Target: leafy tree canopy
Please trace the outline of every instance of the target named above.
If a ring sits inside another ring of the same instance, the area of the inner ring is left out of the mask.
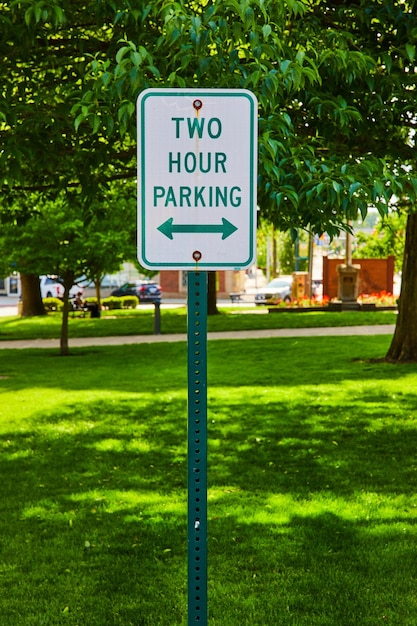
[[[370,203],[384,213],[394,194],[414,200],[417,188],[417,179],[407,166],[414,160],[415,94],[415,50],[417,26],[413,2],[387,1],[370,5],[364,2],[247,1],[153,3],[146,17],[147,32],[158,33],[153,49],[141,38],[124,42],[112,63],[96,58],[89,68],[87,99],[95,104],[94,114],[98,115],[117,96],[132,102],[141,88],[152,86],[242,87],[252,89],[259,99],[259,198],[262,212],[281,228],[310,224],[314,230],[335,233],[343,222],[357,216],[358,209],[364,217]],[[145,51],[152,53],[152,73],[147,66]],[[93,113],[91,109],[84,118],[88,121]]]
[[[359,209],[364,216],[370,202],[384,213],[393,194],[407,196],[413,203],[417,188],[417,179],[406,166],[414,160],[415,92],[415,58],[417,31],[414,1],[386,0],[370,4],[363,1],[282,0],[130,1],[29,0],[0,3],[1,36],[0,49],[3,59],[0,172],[3,189],[51,189],[81,184],[84,199],[92,196],[106,181],[135,175],[135,99],[145,87],[236,87],[253,89],[259,100],[259,203],[264,214],[280,227],[309,226],[318,232],[335,233],[347,218],[355,218]]]

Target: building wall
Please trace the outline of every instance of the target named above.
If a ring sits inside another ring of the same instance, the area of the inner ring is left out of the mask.
[[[377,293],[384,291],[392,294],[394,290],[394,255],[384,259],[352,259],[352,264],[361,266],[359,273],[359,287],[358,291],[359,295]],[[345,259],[341,258],[337,259],[329,259],[326,255],[323,259],[323,295],[331,299],[338,297],[338,277],[337,266],[345,263]]]
[[[14,273],[14,274],[0,279],[0,295],[9,296],[21,296],[21,287],[20,276],[18,273]]]
[[[162,289],[164,299],[165,298],[176,297],[183,296],[186,292],[186,287],[182,287],[181,282],[181,278],[180,273],[176,270],[162,270],[159,275],[158,281]]]
[[[163,292],[163,298],[171,298],[186,297],[187,293],[187,287],[186,272],[175,270],[162,270],[159,275],[158,279]],[[228,298],[231,292],[239,292],[243,291],[245,271],[217,271],[217,295],[221,298]]]

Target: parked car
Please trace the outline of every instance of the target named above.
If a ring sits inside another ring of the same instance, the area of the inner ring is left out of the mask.
[[[139,281],[135,283],[127,283],[116,289],[111,292],[111,296],[115,296],[119,297],[124,296],[134,295],[138,297],[140,302],[151,302],[160,301],[162,295],[162,291],[160,285],[152,281]]]
[[[162,297],[162,290],[159,284],[155,282],[149,281],[144,281],[137,284],[138,294],[140,302],[151,302],[160,301]]]
[[[40,289],[42,298],[48,298],[53,297],[62,299],[64,295],[64,287],[62,283],[56,275],[41,275],[40,278]],[[75,298],[79,292],[82,294],[84,290],[82,286],[77,285],[73,285],[70,290],[69,295],[70,299]]]
[[[293,280],[291,276],[284,276],[273,279],[264,287],[259,289],[255,296],[255,303],[257,306],[278,304],[281,302],[290,302],[292,297],[292,286]]]

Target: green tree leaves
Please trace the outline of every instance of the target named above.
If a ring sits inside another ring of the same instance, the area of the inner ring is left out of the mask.
[[[0,106],[0,131],[4,149],[0,154],[2,183],[38,190],[80,185],[89,197],[109,179],[135,175],[136,129],[135,100],[145,87],[232,87],[253,89],[259,100],[259,197],[262,210],[280,227],[307,225],[318,230],[342,226],[347,217],[373,203],[384,213],[395,193],[417,195],[409,169],[399,165],[413,163],[416,110],[414,66],[417,26],[412,4],[391,0],[381,5],[311,3],[301,0],[224,0],[197,2],[192,0],[123,2],[29,0],[5,3],[1,18],[5,33],[0,45],[4,66],[2,89],[5,96]]]

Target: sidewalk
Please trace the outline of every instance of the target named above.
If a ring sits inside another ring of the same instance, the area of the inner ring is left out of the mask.
[[[208,341],[216,340],[253,339],[288,337],[311,337],[346,336],[393,335],[396,325],[376,325],[374,326],[358,326],[287,329],[269,329],[249,331],[219,332],[208,332]],[[132,336],[110,337],[69,338],[69,348],[83,347],[126,345],[173,342],[187,342],[187,334],[161,334],[159,335],[138,335]],[[49,348],[59,348],[59,339],[39,340],[26,340],[0,341],[0,349]]]

